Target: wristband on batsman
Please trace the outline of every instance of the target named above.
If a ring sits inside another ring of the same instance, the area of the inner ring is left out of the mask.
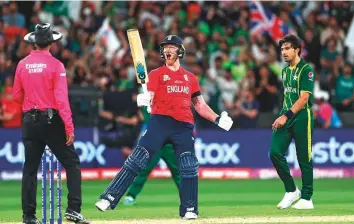
[[[294,114],[291,110],[290,108],[287,112],[286,111],[284,115],[289,119],[291,119],[294,115]]]

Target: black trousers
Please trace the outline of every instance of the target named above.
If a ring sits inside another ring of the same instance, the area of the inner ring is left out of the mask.
[[[47,145],[65,169],[67,178],[68,198],[68,208],[81,213],[81,205],[82,201],[81,196],[81,173],[79,157],[78,156],[73,145],[66,146],[66,136],[63,122],[58,114],[54,114],[53,118],[48,122],[48,115],[40,114],[34,115],[29,112],[23,115],[22,138],[25,149],[25,162],[23,167],[22,188],[22,204],[23,214],[28,216],[35,215],[36,211],[37,174],[39,165],[46,146]]]

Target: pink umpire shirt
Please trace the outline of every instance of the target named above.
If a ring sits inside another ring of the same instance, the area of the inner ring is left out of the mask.
[[[17,66],[16,71],[14,85],[14,100],[22,104],[22,111],[26,112],[32,109],[45,110],[50,108],[58,110],[60,116],[64,122],[66,134],[70,135],[74,133],[74,126],[72,120],[72,114],[68,98],[68,89],[65,69],[63,64],[58,60],[52,56],[50,52],[46,51],[32,50],[29,55],[20,61]]]

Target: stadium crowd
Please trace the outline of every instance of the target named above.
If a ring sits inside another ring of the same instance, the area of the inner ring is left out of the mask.
[[[235,127],[246,128],[257,128],[257,116],[263,112],[278,112],[282,105],[281,69],[285,64],[281,59],[279,50],[271,32],[277,32],[273,30],[261,35],[253,31],[254,22],[250,8],[251,2],[210,1],[132,2],[52,1],[42,2],[38,1],[33,3],[13,2],[2,2],[0,21],[0,69],[1,105],[0,121],[4,127],[19,127],[21,122],[21,108],[11,100],[13,79],[18,61],[27,55],[33,47],[21,41],[24,34],[34,29],[34,25],[40,22],[49,22],[53,24],[53,28],[63,33],[64,37],[61,42],[52,44],[51,53],[65,64],[69,85],[86,87],[93,86],[104,92],[134,90],[138,89],[126,34],[126,29],[138,27],[145,47],[148,71],[163,64],[159,54],[159,44],[167,34],[175,34],[183,38],[186,53],[182,62],[183,66],[198,76],[204,98],[216,112],[227,110],[235,120]],[[268,12],[268,16],[277,17],[282,21],[279,31],[294,30],[303,40],[303,57],[314,66],[316,71],[315,92],[317,117],[322,127],[335,127],[327,121],[332,119],[336,111],[353,111],[354,99],[353,54],[344,44],[354,13],[354,2],[303,2],[293,1],[291,2],[260,2],[261,6]],[[119,104],[119,99],[112,99],[115,104]]]

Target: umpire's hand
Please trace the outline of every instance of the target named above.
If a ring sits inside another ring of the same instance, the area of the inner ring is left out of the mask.
[[[69,146],[73,144],[75,136],[74,138],[74,134],[70,134],[72,135],[67,135],[66,140],[66,145]]]

